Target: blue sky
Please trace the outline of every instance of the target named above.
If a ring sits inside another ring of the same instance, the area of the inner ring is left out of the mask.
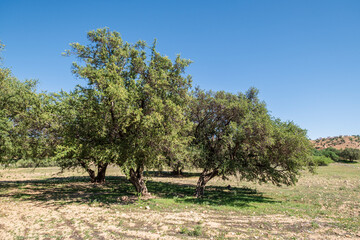
[[[56,91],[63,89],[68,91],[81,82],[70,73],[72,59],[61,56],[62,51],[69,48],[69,42],[79,42],[86,45],[86,33],[91,30],[104,27],[120,32],[125,41],[134,42],[141,39],[151,43],[155,37],[158,41],[158,50],[163,54],[173,58],[179,53],[184,57],[194,61],[187,72],[193,76],[193,85],[199,85],[202,89],[223,90],[233,92],[245,91],[252,85],[260,90],[260,98],[266,102],[271,114],[284,120],[292,120],[300,126],[308,130],[308,135],[311,139],[330,136],[360,134],[360,102],[358,97],[360,88],[360,1],[303,0],[285,1],[258,0],[254,1],[129,1],[67,1],[39,1],[1,0],[0,5],[0,39],[6,46],[4,56],[4,65],[11,68],[15,76],[22,80],[27,79],[39,79],[39,90]]]

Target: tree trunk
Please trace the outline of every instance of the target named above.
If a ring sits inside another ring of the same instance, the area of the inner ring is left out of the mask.
[[[137,167],[136,172],[132,167],[130,170],[130,176],[129,181],[133,184],[136,189],[137,193],[138,193],[143,196],[148,196],[151,194],[149,193],[144,180],[143,171],[143,167]]]
[[[96,176],[95,177],[95,172],[83,161],[79,159],[77,160],[81,163],[80,164],[87,172],[88,173],[91,180],[91,182],[95,182]]]
[[[98,173],[96,177],[94,182],[103,184],[104,183],[105,183],[106,170],[108,165],[108,163],[104,163],[106,164],[98,164]]]
[[[197,198],[201,198],[204,194],[205,187],[208,181],[212,179],[213,177],[217,176],[218,172],[218,170],[216,169],[211,172],[205,169],[201,174],[197,183],[196,192],[195,190],[195,195]]]
[[[97,175],[95,175],[95,171],[90,168],[85,162],[81,161],[80,162],[81,166],[86,170],[89,175],[90,178],[92,183],[105,183],[105,179],[106,171],[108,164],[109,163],[102,164],[98,164],[98,171]]]
[[[182,171],[182,167],[178,166],[177,167],[173,167],[172,175],[179,176],[181,176],[183,172]]]

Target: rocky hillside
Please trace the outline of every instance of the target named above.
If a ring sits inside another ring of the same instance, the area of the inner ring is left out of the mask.
[[[334,137],[320,138],[315,140],[311,140],[311,141],[316,149],[322,149],[332,147],[336,149],[340,149],[351,148],[360,149],[360,137],[359,135],[353,136],[340,136]]]

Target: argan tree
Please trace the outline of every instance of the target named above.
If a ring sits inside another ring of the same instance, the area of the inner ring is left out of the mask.
[[[56,134],[61,139],[57,145],[55,158],[59,165],[64,169],[79,167],[84,168],[89,175],[91,182],[98,183],[105,183],[106,170],[109,163],[114,162],[117,152],[109,137],[110,120],[109,119],[110,115],[107,111],[106,104],[102,101],[98,91],[91,89],[78,87],[69,93],[62,92],[56,96],[56,113],[58,116],[57,120],[59,128]]]
[[[42,151],[37,147],[40,140],[37,127],[37,121],[40,121],[35,117],[41,117],[43,116],[38,114],[42,106],[41,102],[44,100],[43,95],[35,93],[36,81],[30,80],[22,82],[12,75],[10,69],[1,66],[0,71],[0,163],[7,164],[15,163],[19,159],[35,157],[40,156]],[[0,51],[4,46],[0,44]]]
[[[200,90],[195,91],[191,105],[191,118],[194,123],[193,133],[194,137],[193,145],[197,147],[198,153],[194,159],[194,166],[203,169],[197,184],[195,195],[199,198],[203,196],[206,184],[214,177],[219,176],[225,179],[229,176],[236,175],[245,180],[265,182],[271,181],[275,184],[293,184],[299,171],[309,160],[310,146],[306,137],[306,132],[291,123],[283,123],[278,120],[272,120],[269,115],[264,104],[257,99],[257,89],[251,89],[245,94],[234,94],[222,92],[204,92]]]
[[[118,164],[124,170],[130,181],[135,187],[137,192],[143,195],[148,194],[143,175],[145,168],[152,168],[166,163],[166,157],[170,157],[179,151],[186,148],[189,138],[181,132],[188,130],[191,124],[185,114],[185,108],[189,99],[188,92],[192,79],[184,74],[185,69],[191,62],[177,56],[174,62],[156,51],[155,44],[149,48],[144,41],[140,41],[135,44],[130,44],[123,41],[118,33],[105,28],[88,32],[88,39],[91,43],[85,46],[78,43],[71,44],[71,50],[67,53],[76,55],[84,64],[73,63],[73,73],[88,81],[88,87],[83,87],[82,91],[91,91],[95,98],[91,99],[87,94],[81,94],[94,108],[92,115],[96,115],[95,119],[101,122],[102,129],[95,128],[104,139],[98,142],[99,155],[105,154],[101,158]],[[91,136],[88,141],[94,140]]]
[[[351,162],[354,162],[352,161],[356,160],[360,159],[360,150],[358,149],[350,148],[346,148],[340,152],[340,157],[342,157],[342,158]]]

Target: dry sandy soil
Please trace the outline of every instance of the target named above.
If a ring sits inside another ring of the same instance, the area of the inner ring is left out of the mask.
[[[311,141],[315,148],[319,149],[323,149],[331,147],[337,149],[342,149],[349,148],[360,149],[360,137],[358,136],[336,136],[338,137],[333,137],[321,138],[314,140]]]
[[[140,199],[133,194],[130,186],[114,167],[107,175],[112,176],[104,186],[88,183],[82,172],[71,172],[59,173],[58,168],[24,169],[10,169],[0,170],[0,239],[360,239],[360,177],[360,165],[333,164],[333,165],[319,169],[317,175],[305,174],[295,187],[279,187],[238,182],[235,178],[228,181],[216,180],[207,189],[207,196],[204,200],[198,201],[189,195],[196,181],[196,176],[190,175],[184,178],[175,178],[168,176],[152,176],[148,181],[149,188],[154,194],[150,199]],[[231,191],[225,187],[229,184],[233,185]],[[167,192],[176,190],[172,195]]]

